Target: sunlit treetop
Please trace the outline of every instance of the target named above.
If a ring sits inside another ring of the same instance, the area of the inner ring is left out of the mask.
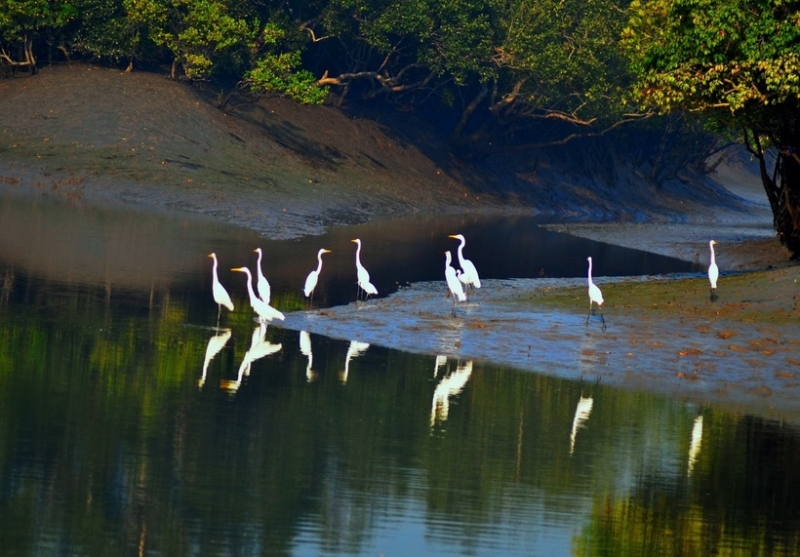
[[[763,119],[765,114],[786,109],[795,110],[800,98],[800,2],[778,0],[635,0],[631,3],[629,24],[623,32],[623,43],[632,59],[632,66],[638,77],[634,90],[635,100],[664,112],[680,109],[711,114],[720,119],[746,122]]]

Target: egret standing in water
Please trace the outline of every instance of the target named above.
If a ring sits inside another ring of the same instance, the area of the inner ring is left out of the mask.
[[[218,305],[217,326],[219,323],[221,308],[223,305],[230,311],[234,311],[234,306],[228,293],[219,281],[217,273],[218,262],[215,253],[211,253],[208,257],[212,258],[214,262],[212,270],[212,287],[213,299]]]
[[[357,278],[358,287],[365,292],[365,300],[371,295],[377,295],[378,292],[375,286],[371,283],[369,274],[365,267],[362,265],[360,259],[361,243],[361,239],[353,239],[352,242],[357,244],[356,258]],[[358,291],[357,293],[357,300],[358,298]]]
[[[714,244],[718,243],[714,240],[709,241],[710,255],[710,263],[708,269],[708,276],[710,284],[710,299],[713,303],[717,298],[716,291],[719,274],[719,270],[715,260]]]
[[[451,265],[452,257],[450,251],[445,251],[445,276],[449,291],[452,295],[453,299],[453,309],[452,314],[455,315],[455,307],[456,299],[462,302],[466,300],[466,296],[455,270]]]
[[[464,236],[460,234],[449,235],[450,238],[458,239],[460,243],[457,253],[461,272],[457,278],[467,286],[472,286],[476,288],[481,288],[481,283],[478,273],[473,263],[468,259],[464,258],[463,253],[463,249],[466,242]]]
[[[603,328],[605,331],[606,325],[602,311],[602,307],[604,300],[600,289],[592,282],[592,257],[588,257],[588,291],[590,302],[590,309],[586,319],[588,325],[589,319],[593,312],[593,304],[597,304],[597,306],[600,310],[600,316],[603,324]]]
[[[247,287],[251,305],[255,312],[258,314],[260,322],[272,321],[274,319],[284,320],[285,318],[283,314],[277,309],[262,301],[255,293],[252,286],[252,276],[248,268],[244,267],[234,268],[231,271],[242,272],[247,275]]]
[[[261,265],[262,259],[262,252],[261,248],[257,248],[253,251],[258,254],[257,267],[257,289],[259,296],[263,302],[269,304],[271,297],[271,289],[269,283],[263,274]]]
[[[320,249],[317,256],[318,261],[318,265],[316,269],[311,271],[305,280],[304,289],[304,294],[308,299],[310,305],[310,303],[314,293],[322,267],[322,255],[326,253],[331,253],[331,250],[325,249]]]

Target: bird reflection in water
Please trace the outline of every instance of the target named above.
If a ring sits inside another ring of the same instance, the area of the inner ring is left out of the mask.
[[[344,370],[338,375],[342,383],[346,383],[348,378],[350,361],[355,358],[360,356],[371,346],[367,343],[352,340],[347,351]]]
[[[208,366],[211,361],[224,347],[232,335],[231,329],[224,329],[221,334],[216,334],[210,338],[207,345],[201,377],[198,382],[198,387],[202,388],[205,382]]]
[[[441,367],[446,365],[447,361],[447,356],[443,355],[437,355],[436,357],[433,377],[435,378],[438,377],[439,370]]]
[[[456,371],[444,376],[437,386],[434,392],[431,413],[431,428],[437,421],[444,422],[448,418],[450,398],[460,393],[468,381],[472,372],[473,362],[470,360],[462,365],[458,365]]]
[[[701,446],[703,430],[703,415],[698,415],[695,419],[691,437],[691,440],[688,459],[687,475],[691,475]]]
[[[233,392],[238,390],[241,384],[243,377],[249,375],[252,363],[257,360],[266,356],[276,353],[281,350],[283,344],[277,344],[266,341],[267,325],[261,322],[254,330],[251,340],[251,345],[241,362],[236,380],[220,380],[220,387]]]
[[[570,455],[573,455],[577,432],[580,428],[585,427],[585,423],[588,419],[592,409],[593,403],[593,398],[581,396],[577,405],[573,421],[570,439]]]
[[[310,335],[308,332],[303,330],[304,331],[300,331],[299,340],[300,349],[301,353],[307,357],[306,377],[308,382],[312,382],[316,380],[318,374],[312,369],[313,361],[313,356]]]

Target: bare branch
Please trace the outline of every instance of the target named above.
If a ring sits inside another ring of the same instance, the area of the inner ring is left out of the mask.
[[[301,26],[300,30],[304,30],[308,32],[311,38],[312,42],[316,43],[332,37],[331,35],[327,35],[317,38],[312,28]]]
[[[511,91],[503,95],[499,101],[493,103],[489,108],[489,111],[496,115],[501,110],[514,103],[518,99],[520,91],[526,82],[528,78],[522,79],[515,83]]]
[[[387,76],[378,71],[369,71],[342,73],[335,77],[329,77],[327,70],[316,84],[321,86],[328,85],[346,87],[354,81],[362,79],[369,79],[378,83],[383,91],[393,93],[397,93],[419,88],[426,86],[435,75],[432,72],[427,74],[424,78],[408,83],[402,83],[406,73],[422,67],[418,65],[412,64],[402,69],[395,76]]]
[[[479,92],[465,108],[462,113],[458,123],[453,130],[452,135],[457,136],[461,134],[466,126],[467,122],[483,100],[485,99],[488,94],[488,84],[484,83]]]

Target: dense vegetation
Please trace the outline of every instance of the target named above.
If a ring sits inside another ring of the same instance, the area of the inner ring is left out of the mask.
[[[620,99],[629,82],[627,63],[617,42],[624,25],[627,0],[582,0],[505,2],[497,0],[396,0],[279,2],[235,0],[73,0],[69,1],[1,0],[0,5],[0,34],[3,58],[9,63],[31,64],[36,57],[52,60],[78,56],[131,67],[165,65],[175,79],[232,81],[255,92],[276,91],[302,102],[321,103],[333,86],[343,99],[364,99],[387,95],[404,107],[450,108],[454,138],[492,127],[508,135],[532,120],[555,119],[598,131],[630,118]]]
[[[708,125],[718,130],[739,133],[744,143],[760,164],[762,181],[774,214],[775,226],[781,240],[797,258],[800,254],[800,160],[797,153],[800,135],[800,3],[777,0],[725,0],[718,2],[703,0],[634,0],[630,7],[630,22],[623,34],[625,44],[630,48],[633,74],[637,77],[633,90],[638,103],[666,112],[677,110],[703,117]]]
[[[495,151],[563,144],[577,137],[601,136],[654,114],[680,114],[682,119],[650,118],[647,125],[665,128],[671,143],[653,148],[661,156],[687,142],[674,139],[701,122],[723,137],[738,134],[761,164],[763,180],[781,239],[795,255],[800,254],[800,164],[795,147],[800,137],[800,10],[794,3],[777,0],[537,0],[313,0],[290,2],[231,0],[0,0],[0,65],[36,67],[37,62],[80,58],[128,67],[165,67],[174,78],[230,85],[226,90],[259,94],[274,91],[304,103],[322,103],[334,89],[338,103],[381,98],[432,117],[448,132],[454,151],[477,157]],[[690,148],[696,157],[716,147],[707,141],[702,149]],[[769,152],[778,153],[772,169],[767,166]],[[683,119],[686,115],[698,117],[688,126]],[[690,161],[678,155],[676,168]]]

